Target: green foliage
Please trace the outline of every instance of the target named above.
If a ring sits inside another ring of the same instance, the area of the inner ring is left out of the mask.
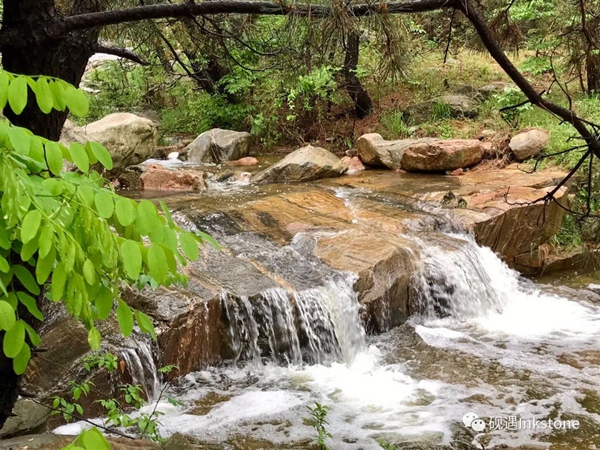
[[[131,309],[119,297],[119,281],[134,284],[142,275],[150,275],[163,285],[184,281],[184,276],[178,273],[178,266],[186,264],[186,256],[198,257],[192,246],[203,239],[179,229],[172,221],[165,218],[152,203],[145,201],[138,203],[119,196],[97,172],[90,170],[90,165],[98,163],[109,169],[113,167],[109,153],[97,143],[63,145],[38,136],[5,120],[0,123],[0,270],[0,292],[0,326],[5,332],[3,339],[3,353],[13,360],[14,370],[19,374],[23,373],[31,356],[30,344],[39,345],[39,337],[30,325],[19,317],[23,307],[39,321],[44,318],[34,297],[39,297],[45,283],[51,279],[46,297],[55,302],[62,301],[71,315],[82,322],[88,330],[90,347],[98,349],[102,338],[94,322],[106,318],[117,298],[117,318],[124,334],[130,335],[135,320],[142,330],[154,335],[152,323],[145,314]],[[87,100],[81,92],[61,80],[44,77],[26,77],[0,72],[0,85],[5,89],[0,94],[16,113],[20,113],[28,100],[27,85],[32,90],[41,108],[63,110],[68,107],[72,113],[82,115],[88,111]],[[79,172],[63,172],[63,160],[75,163]],[[185,247],[185,253],[179,250],[180,243]],[[143,240],[149,236],[149,244]]]
[[[399,139],[411,137],[411,130],[406,122],[403,114],[401,111],[393,110],[382,115],[380,120],[381,134],[386,139]]]
[[[438,121],[448,119],[452,117],[452,107],[446,103],[438,102],[433,105],[432,109],[431,120],[434,121]]]
[[[387,450],[398,450],[398,447],[394,445],[388,443],[384,441],[378,441],[379,444],[382,449]]]
[[[315,429],[316,433],[315,441],[321,450],[330,450],[330,447],[326,444],[326,440],[333,437],[327,430],[328,423],[326,419],[328,412],[330,408],[315,401],[315,407],[307,407],[310,416],[306,419],[307,423]]]
[[[110,444],[102,434],[97,428],[92,428],[82,432],[73,443],[62,449],[63,450],[110,450]]]
[[[497,109],[508,108],[501,112],[502,117],[512,128],[516,128],[521,124],[522,115],[533,108],[531,103],[521,104],[527,99],[521,90],[517,88],[508,87],[501,93],[494,95],[493,100]]]

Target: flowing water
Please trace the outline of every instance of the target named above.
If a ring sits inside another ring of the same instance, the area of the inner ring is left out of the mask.
[[[161,432],[166,436],[179,432],[208,443],[224,444],[224,448],[309,448],[315,432],[305,420],[316,401],[330,408],[327,419],[332,438],[327,442],[332,449],[379,449],[381,440],[405,449],[537,448],[568,449],[600,449],[600,306],[572,289],[563,290],[547,285],[537,285],[508,268],[491,250],[477,246],[466,236],[451,235],[438,246],[434,241],[420,241],[421,266],[412,279],[418,294],[418,313],[406,324],[380,336],[366,338],[359,321],[359,306],[351,275],[335,274],[324,284],[292,294],[276,288],[263,293],[261,300],[222,297],[229,321],[229,335],[237,356],[230,364],[187,375],[169,393],[183,401],[183,407],[159,403]],[[134,375],[152,394],[160,391],[149,349],[123,352]],[[574,429],[550,430],[531,426],[534,420],[568,421]],[[481,433],[462,424],[466,414],[482,418],[487,427]]]
[[[289,294],[275,290],[268,292],[260,304],[241,299],[234,303],[225,298],[234,341],[250,360],[187,375],[171,392],[183,401],[184,406],[159,405],[165,413],[160,419],[164,436],[180,432],[204,442],[227,443],[224,448],[238,448],[234,444],[251,436],[261,446],[249,448],[307,448],[315,432],[306,423],[308,408],[318,402],[329,407],[328,429],[334,437],[328,441],[331,449],[378,449],[380,439],[403,448],[519,448],[600,449],[600,305],[577,299],[577,291],[572,291],[569,299],[554,293],[552,288],[525,280],[499,260],[491,250],[477,246],[466,237],[452,236],[463,244],[454,248],[423,243],[421,267],[413,279],[419,293],[419,312],[406,324],[380,336],[365,339],[358,320],[358,301],[352,290],[352,279],[341,276],[320,287],[297,293],[290,301]],[[578,421],[578,429],[549,430],[525,425],[524,421],[545,420]],[[488,426],[481,433],[462,424],[466,413],[478,415]],[[259,342],[265,338],[273,356],[284,346],[282,358],[260,359]],[[293,304],[300,311],[298,324],[294,325]],[[490,429],[490,419],[502,429]],[[267,318],[257,323],[256,315]],[[516,417],[523,421],[515,427]]]

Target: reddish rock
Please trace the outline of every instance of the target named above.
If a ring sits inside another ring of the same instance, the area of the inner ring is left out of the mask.
[[[358,156],[349,157],[351,156],[345,156],[339,161],[348,168],[347,173],[353,173],[366,170],[362,162]]]
[[[140,178],[143,190],[165,190],[188,191],[200,191],[207,188],[206,180],[206,176],[204,172],[193,170],[181,170],[177,171],[164,169],[163,167],[156,165],[150,165]]]
[[[417,142],[407,148],[402,156],[401,165],[402,168],[409,171],[420,171],[433,172],[450,170],[451,171],[461,168],[469,167],[478,163],[482,160],[484,154],[484,150],[479,140],[473,140],[451,139],[453,140],[444,140]]]
[[[229,162],[230,165],[237,166],[253,166],[258,164],[258,160],[256,158],[252,157],[243,157],[243,158],[233,161]]]

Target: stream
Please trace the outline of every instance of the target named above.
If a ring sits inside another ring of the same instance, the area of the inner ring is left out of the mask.
[[[315,432],[306,422],[309,410],[317,401],[329,408],[327,429],[333,436],[328,443],[332,449],[379,449],[379,439],[405,448],[511,448],[594,449],[600,447],[600,306],[579,299],[578,290],[560,289],[523,279],[499,260],[491,250],[477,246],[468,237],[453,235],[466,243],[457,252],[428,245],[421,267],[421,312],[404,325],[382,335],[366,338],[358,319],[358,303],[349,281],[342,279],[301,295],[306,324],[312,334],[309,349],[311,364],[302,364],[301,349],[294,346],[288,362],[261,359],[258,352],[248,360],[189,374],[168,392],[184,403],[176,408],[166,402],[159,403],[161,430],[165,437],[177,432],[211,443],[253,441],[247,448],[300,448],[310,442]],[[250,340],[259,339],[257,327],[242,309],[227,312],[237,316],[237,333],[243,327]],[[480,433],[464,426],[463,418],[468,412],[483,419],[487,429]],[[525,425],[536,420],[554,419],[553,425],[570,426],[578,429],[543,429]],[[271,302],[281,313],[273,321],[284,320],[287,314],[272,292]],[[289,325],[287,340],[298,340],[294,326]]]
[[[418,215],[398,209],[398,197],[404,202],[403,190],[433,188],[409,177],[398,180],[399,195],[386,179],[386,192],[325,186],[325,192],[334,192],[341,205],[335,212],[344,227],[372,232],[382,220],[364,211],[400,211],[398,220],[407,225],[407,232],[399,235],[418,253],[411,279],[416,307],[407,322],[383,334],[370,335],[364,330],[358,293],[354,291],[357,274],[330,268],[309,256],[320,238],[335,239],[347,232],[332,225],[328,231],[299,231],[285,246],[277,247],[260,235],[233,229],[222,215],[212,213],[213,203],[242,210],[241,203],[282,192],[294,196],[298,186],[276,186],[250,190],[246,187],[237,194],[215,192],[220,201],[206,195],[195,198],[198,223],[212,225],[207,231],[237,255],[235,261],[256,260],[295,288],[266,287],[257,294],[221,294],[230,359],[215,367],[187,374],[168,387],[166,394],[183,402],[179,407],[169,404],[164,396],[156,404],[156,393],[160,392],[159,379],[129,353],[135,377],[155,398],[143,411],[161,410],[160,429],[164,438],[179,432],[216,449],[314,449],[315,430],[306,421],[316,402],[327,407],[328,446],[333,450],[377,450],[383,441],[404,450],[498,448],[571,450],[600,449],[600,296],[582,288],[587,285],[547,276],[533,282],[508,267],[491,249],[478,245],[471,236],[439,223],[450,223],[436,210],[431,213],[421,206]],[[241,282],[234,271],[229,276],[217,265],[223,284],[235,291]],[[259,213],[269,233],[275,233],[275,218]],[[55,433],[76,434],[82,423],[60,427]],[[591,283],[598,277],[573,277]],[[251,278],[243,286],[256,285]],[[439,192],[449,188],[435,185]],[[309,208],[321,208],[314,201]],[[148,349],[136,353],[150,355]]]

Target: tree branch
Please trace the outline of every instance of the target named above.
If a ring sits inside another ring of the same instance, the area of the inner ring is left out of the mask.
[[[127,49],[107,46],[100,44],[98,44],[94,49],[96,53],[103,53],[117,56],[121,58],[127,59],[132,61],[143,66],[149,65],[149,63],[140,58],[137,54]]]
[[[209,2],[147,5],[123,9],[75,15],[64,18],[59,30],[59,34],[63,34],[77,30],[151,19],[187,17],[228,13],[272,15],[285,15],[308,16],[319,18],[330,16],[333,12],[332,7],[321,5],[286,5],[276,2],[228,0],[218,0]],[[432,11],[447,7],[454,6],[456,0],[417,0],[403,2],[360,4],[348,7],[349,15],[358,17],[379,13],[405,14]]]

